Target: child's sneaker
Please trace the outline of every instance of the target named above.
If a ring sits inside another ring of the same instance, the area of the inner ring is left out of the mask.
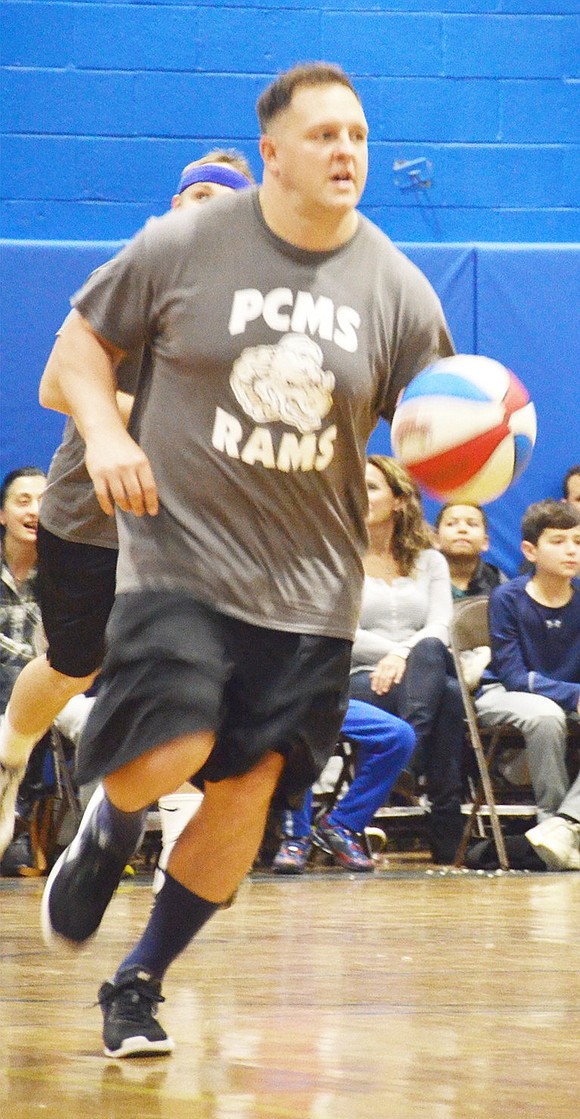
[[[313,828],[312,836],[314,844],[327,853],[331,854],[340,865],[351,871],[358,872],[373,872],[376,865],[363,848],[361,838],[352,830],[342,826],[330,824],[327,816],[323,816]]]
[[[565,870],[580,870],[580,824],[556,815],[545,820],[525,833],[527,839],[540,857],[550,870],[558,871]]]
[[[311,836],[301,837],[288,837],[284,838],[272,863],[272,868],[276,873],[287,874],[301,874],[305,871],[311,848]]]

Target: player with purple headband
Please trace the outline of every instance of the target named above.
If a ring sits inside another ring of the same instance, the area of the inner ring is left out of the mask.
[[[244,158],[236,154],[231,157],[231,162],[226,163],[224,158],[217,159],[220,153],[213,152],[199,160],[189,164],[183,169],[176,193],[172,199],[172,208],[179,208],[192,202],[201,203],[218,196],[230,190],[246,189],[251,181],[251,172]]]
[[[104,655],[104,634],[114,597],[118,547],[115,519],[102,512],[85,465],[85,444],[71,418],[51,464],[38,527],[38,574],[42,619],[48,642],[47,652],[28,663],[18,677],[0,727],[0,857],[13,835],[17,792],[34,745],[41,739],[68,702],[85,692],[94,681]],[[216,149],[183,168],[171,209],[181,209],[252,186],[253,177],[245,157],[234,149]],[[124,421],[128,420],[143,359],[142,349],[128,355],[117,370],[117,404]]]

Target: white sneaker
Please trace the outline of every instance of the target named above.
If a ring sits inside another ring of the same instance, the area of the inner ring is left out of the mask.
[[[13,837],[15,821],[15,808],[19,785],[23,779],[26,767],[12,767],[0,762],[0,856],[1,858]]]
[[[527,839],[550,870],[558,871],[567,870],[580,870],[580,823],[575,823],[557,815],[547,819],[525,833]]]

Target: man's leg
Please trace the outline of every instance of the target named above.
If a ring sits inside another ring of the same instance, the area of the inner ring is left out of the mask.
[[[48,878],[43,897],[42,922],[47,943],[62,941],[70,947],[80,947],[96,932],[125,867],[140,842],[147,807],[161,796],[168,793],[204,764],[215,740],[212,732],[201,732],[155,747],[106,778],[91,797],[76,835],[72,842],[59,858]]]
[[[580,773],[571,786],[558,809],[557,814],[544,820],[526,833],[526,837],[550,870],[580,870]],[[577,721],[578,715],[568,715],[569,719]]]
[[[359,836],[372,819],[376,810],[384,804],[397,777],[408,762],[414,748],[416,739],[413,729],[408,723],[371,705],[351,700],[343,727],[343,733],[357,743],[356,775],[346,794],[327,816],[318,821],[313,830],[314,841],[333,855],[339,864],[350,870],[365,872],[374,870],[374,862],[364,849]]]
[[[313,799],[312,789],[307,789],[302,806],[298,809],[285,809],[282,813],[282,827],[283,837],[278,850],[272,862],[272,868],[276,873],[287,874],[301,874],[305,871],[312,845],[311,834],[312,809]]]
[[[415,733],[410,724],[369,704],[351,701],[342,729],[345,736],[357,744],[358,748],[355,778],[343,798],[330,813],[329,820],[360,834],[373,817],[376,810],[386,803],[388,795],[400,772],[406,766],[413,751],[416,739]]]
[[[99,1001],[103,1010],[105,1053],[109,1056],[124,1057],[142,1053],[165,1054],[173,1049],[173,1044],[155,1018],[156,1007],[161,997],[161,981],[167,969],[220,906],[230,897],[251,867],[260,845],[270,802],[284,764],[281,755],[269,753],[248,774],[214,783],[206,783],[204,799],[197,813],[185,827],[171,854],[163,885],[156,898],[148,923],[140,940],[119,966],[112,982],[103,984],[99,992]]]
[[[426,762],[427,793],[431,803],[430,811],[426,822],[433,859],[436,863],[447,864],[452,863],[463,833],[464,823],[461,811],[462,785],[462,764],[465,734],[464,727],[464,710],[458,680],[447,676],[430,741]]]
[[[508,692],[499,685],[485,690],[476,701],[476,709],[482,725],[492,727],[508,721],[521,732],[525,741],[529,767],[536,803],[539,822],[557,813],[568,790],[570,783],[565,761],[567,736],[565,712],[555,703],[546,697],[520,692]]]

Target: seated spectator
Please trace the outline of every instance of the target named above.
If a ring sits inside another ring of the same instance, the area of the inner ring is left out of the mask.
[[[46,486],[46,475],[37,466],[26,466],[7,473],[0,488],[0,713],[4,712],[15,680],[24,666],[34,656],[34,634],[40,618],[36,577],[38,515],[40,499]]]
[[[415,746],[415,735],[409,724],[368,704],[351,699],[341,733],[357,746],[356,771],[354,779],[345,795],[329,814],[323,815],[312,829],[312,792],[308,792],[301,810],[285,811],[282,824],[284,837],[272,865],[277,873],[298,874],[304,871],[313,844],[332,856],[338,865],[355,872],[368,872],[374,869],[373,861],[363,847],[361,835],[372,820],[378,808],[383,806],[398,775],[408,762]]]
[[[37,539],[39,504],[47,482],[44,472],[36,466],[26,466],[9,472],[0,486],[0,717],[4,713],[15,681],[24,667],[37,654],[36,641],[40,626],[40,611],[37,581]],[[34,802],[44,787],[44,764],[47,740],[43,735],[24,765],[18,757],[19,780],[15,784],[10,811],[0,822],[0,856],[4,853],[13,831],[15,813],[23,820],[28,820]],[[83,696],[75,710],[64,708],[59,721],[59,728],[69,739],[79,735],[92,701]],[[11,755],[2,755],[0,769],[11,768]]]
[[[551,499],[532,504],[524,515],[522,523],[522,552],[533,568],[533,574],[520,575],[492,591],[490,598],[490,626],[492,659],[482,678],[482,687],[475,703],[482,724],[492,726],[505,722],[513,723],[521,732],[525,740],[528,765],[540,824],[559,812],[569,787],[569,779],[566,765],[567,717],[577,717],[580,707],[580,584],[577,577],[580,570],[580,512],[572,505]]]
[[[449,571],[445,558],[431,546],[431,531],[424,520],[418,489],[403,466],[391,457],[372,454],[367,463],[369,549],[364,561],[365,573],[361,615],[352,653],[351,697],[370,703],[402,718],[414,727],[418,745],[412,762],[415,772],[425,774],[430,808],[427,825],[433,859],[439,863],[452,863],[463,831],[461,810],[464,733],[464,710],[448,647],[450,622],[453,607]]]
[[[470,596],[489,595],[493,588],[506,581],[506,576],[499,568],[483,560],[481,555],[489,549],[488,527],[486,514],[480,504],[468,503],[448,503],[441,508],[435,521],[436,545],[447,561],[450,573],[452,594],[454,601]]]
[[[0,714],[5,711],[14,682],[24,666],[34,656],[34,636],[40,617],[36,572],[37,553],[36,548],[39,502],[46,485],[46,476],[38,466],[25,466],[14,470],[7,474],[0,487]],[[40,747],[31,757],[26,782],[22,786],[23,803],[29,803],[42,781],[44,749]],[[12,834],[14,805],[7,842]],[[6,847],[0,835],[0,853]],[[25,770],[23,766],[20,775],[24,779]]]
[[[575,508],[580,509],[580,464],[576,464],[568,470],[563,480],[563,501],[574,506]]]
[[[572,505],[575,509],[580,509],[580,464],[576,464],[569,468],[562,481],[562,495],[561,502]],[[529,574],[533,572],[533,564],[524,557],[521,562],[519,569],[519,574]]]

